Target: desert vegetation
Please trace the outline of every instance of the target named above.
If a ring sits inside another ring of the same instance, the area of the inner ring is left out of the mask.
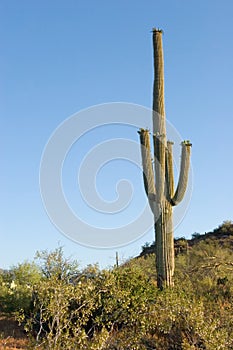
[[[27,262],[14,267],[7,271],[2,271],[0,275],[0,306],[1,348],[10,349],[104,349],[108,350],[143,349],[233,349],[233,264],[232,260],[233,238],[233,224],[229,221],[224,223],[212,232],[196,235],[190,240],[183,238],[175,239],[175,286],[171,288],[158,289],[154,263],[155,259],[154,244],[145,244],[139,257],[132,259],[117,267],[101,270],[96,266],[91,265],[81,270],[76,262],[64,257],[62,247],[50,252],[39,252],[32,263]]]

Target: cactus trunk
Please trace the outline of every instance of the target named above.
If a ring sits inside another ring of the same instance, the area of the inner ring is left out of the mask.
[[[173,286],[174,282],[173,280],[174,270],[174,241],[173,236],[172,213],[172,206],[166,199],[162,206],[161,212],[159,218],[156,218],[155,225],[156,256],[157,281],[158,288],[162,289],[168,286]]]
[[[190,160],[190,154],[191,144],[185,140],[182,144],[182,150],[180,174],[176,192],[174,188],[173,161],[172,142],[166,140],[165,104],[164,101],[164,66],[162,40],[162,30],[153,29],[153,36],[154,58],[154,78],[153,101],[153,135],[154,157],[154,166],[151,160],[150,135],[148,130],[142,129],[139,131],[140,137],[145,189],[151,209],[154,215],[155,238],[156,246],[156,256],[157,284],[160,289],[167,287],[172,287],[174,283],[173,279],[174,271],[174,243],[172,218],[173,212],[173,207],[183,199],[187,185]]]

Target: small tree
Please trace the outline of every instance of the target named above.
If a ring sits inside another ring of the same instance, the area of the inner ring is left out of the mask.
[[[33,286],[40,281],[41,277],[40,269],[33,263],[25,262],[13,267],[8,271],[0,275],[0,310],[5,312],[12,313],[22,310],[27,313],[30,309],[33,290]]]

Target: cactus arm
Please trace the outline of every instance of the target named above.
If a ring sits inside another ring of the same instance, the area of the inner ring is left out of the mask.
[[[150,139],[149,130],[142,129],[138,132],[140,136],[141,150],[143,169],[143,174],[144,186],[146,193],[148,197],[149,203],[152,210],[153,212],[153,204],[155,200],[155,185],[153,169],[151,157]]]
[[[173,148],[173,142],[169,141],[167,142],[166,155],[166,178],[165,176],[166,182],[166,197],[169,202],[171,201],[171,199],[174,195],[174,181],[173,162],[173,151],[172,146]]]
[[[164,142],[164,137],[160,137],[156,135],[153,136],[154,144],[154,157],[155,171],[156,189],[156,193],[157,203],[161,204],[164,197],[165,181],[165,152],[166,148]]]
[[[191,146],[192,146],[190,142],[188,141],[183,141],[182,144],[182,151],[181,160],[180,173],[177,188],[173,197],[171,200],[171,204],[174,206],[180,203],[184,197],[187,186],[188,180],[188,176],[190,164]]]

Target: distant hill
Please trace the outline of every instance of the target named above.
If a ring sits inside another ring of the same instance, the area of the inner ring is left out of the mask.
[[[209,240],[212,244],[214,242],[218,245],[222,247],[227,248],[233,251],[233,221],[225,221],[215,229],[209,232],[205,232],[204,234],[196,233],[193,234],[191,239],[187,239],[184,237],[174,239],[175,253],[177,255],[185,252],[190,249],[201,241],[206,241],[207,244]],[[151,244],[146,243],[142,248],[142,251],[139,256],[141,257],[149,254],[153,254],[155,251],[155,241]]]

